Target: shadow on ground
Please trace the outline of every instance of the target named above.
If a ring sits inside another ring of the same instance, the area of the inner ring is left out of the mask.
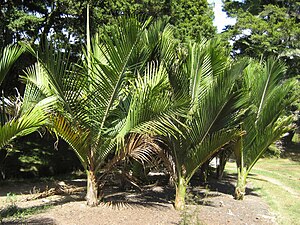
[[[175,188],[167,185],[161,186],[155,185],[141,186],[141,190],[138,191],[132,187],[123,190],[117,185],[108,183],[102,190],[103,197],[100,205],[107,206],[117,209],[124,207],[144,207],[149,208],[154,207],[163,209],[174,202],[175,195]],[[188,189],[187,204],[200,205],[204,205],[214,207],[220,207],[214,199],[225,195],[232,197],[235,188],[236,178],[236,174],[225,174],[221,181],[210,176],[206,183],[201,183],[197,176],[191,181],[191,185]],[[84,201],[85,191],[74,194],[68,194],[60,195],[56,200],[46,201],[40,201],[38,206],[25,207],[5,208],[0,211],[0,217],[5,218],[9,218],[9,222],[1,224],[20,224],[21,219],[17,219],[19,214],[24,216],[38,214],[53,206],[60,205],[71,202],[80,201]],[[53,182],[45,183],[41,182],[21,185],[19,183],[13,184],[15,193],[32,193],[33,188],[42,191],[46,188],[54,187],[57,183]],[[84,180],[65,181],[66,184],[76,187],[85,187],[86,181]],[[50,220],[48,221],[30,221],[26,220],[26,224],[52,224],[55,222]],[[259,196],[254,192],[258,189],[248,188],[246,190],[246,194],[248,195]],[[5,188],[0,191],[5,194]]]
[[[56,224],[54,220],[50,218],[39,218],[37,219],[30,219],[25,221],[19,220],[15,220],[14,222],[14,220],[7,222],[0,222],[1,225],[22,225],[20,224],[25,225],[23,224],[30,225],[54,225]]]
[[[300,162],[300,143],[298,143],[292,142],[290,145],[286,146],[284,151],[282,152],[281,156],[282,158],[286,158],[290,159],[294,161]]]
[[[223,195],[228,195],[232,197],[234,193],[235,189],[236,180],[237,174],[225,174],[225,176],[220,180],[217,179],[213,177],[209,177],[206,183],[201,182],[199,186],[199,180],[194,180],[191,182],[192,184],[190,188],[188,189],[189,193],[189,198],[188,196],[187,202],[191,204],[203,205],[215,207],[219,207],[219,205],[216,205],[212,203],[215,201],[212,201],[214,197],[217,197]],[[259,196],[256,191],[260,188],[255,188],[247,187],[246,190],[246,195]]]

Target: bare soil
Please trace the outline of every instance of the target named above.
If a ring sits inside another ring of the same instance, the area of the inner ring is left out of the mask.
[[[248,184],[247,195],[244,201],[238,201],[234,200],[232,195],[235,181],[232,177],[227,177],[222,181],[210,180],[206,185],[198,186],[196,180],[192,183],[187,196],[187,209],[182,212],[174,210],[172,202],[174,198],[174,188],[167,186],[154,185],[150,186],[144,186],[141,191],[130,189],[121,191],[119,186],[115,185],[105,186],[104,191],[104,197],[100,205],[92,208],[87,206],[84,199],[84,191],[73,193],[66,193],[44,197],[39,194],[47,190],[51,190],[59,185],[71,187],[75,190],[77,188],[84,187],[86,183],[82,180],[76,180],[60,182],[11,182],[0,184],[0,214],[4,215],[9,206],[14,205],[20,210],[24,212],[29,209],[38,209],[47,206],[46,209],[27,216],[17,217],[3,217],[2,222],[0,217],[0,224],[30,224],[89,225],[101,225],[128,224],[132,225],[163,224],[206,224],[210,225],[227,224],[233,225],[244,224],[262,224],[267,225],[276,224],[276,217],[269,212],[269,208],[255,192],[250,183]],[[41,198],[35,199],[38,195]],[[9,195],[6,193],[15,193]]]

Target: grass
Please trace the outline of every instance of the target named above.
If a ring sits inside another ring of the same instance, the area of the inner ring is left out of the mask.
[[[205,224],[201,222],[198,216],[199,210],[201,210],[197,207],[193,209],[185,209],[181,215],[181,220],[179,224],[182,225],[192,225],[190,224],[197,225],[203,225]]]
[[[300,181],[300,162],[291,160],[287,158],[273,159],[264,158],[259,160],[252,170],[250,175],[248,177],[247,181],[251,183],[253,187],[256,191],[255,192],[261,196],[269,206],[272,212],[276,214],[278,223],[283,225],[288,224],[300,224]],[[236,167],[234,163],[228,163],[225,170],[229,173],[236,173]]]
[[[6,199],[5,202],[9,204],[7,206],[2,208],[0,206],[0,224],[2,224],[2,220],[6,218],[22,219],[28,216],[34,215],[45,211],[46,210],[52,207],[54,205],[45,204],[47,205],[36,206],[25,208],[18,207],[16,204],[17,200],[17,198],[15,194],[13,193],[7,193]]]
[[[37,214],[43,212],[48,209],[52,207],[51,205],[35,206],[36,207],[24,208],[20,208],[15,205],[16,204],[11,204],[0,211],[0,220],[6,218],[19,218],[17,219],[23,218],[28,216]]]

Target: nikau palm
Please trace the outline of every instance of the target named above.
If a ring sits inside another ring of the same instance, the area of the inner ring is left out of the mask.
[[[51,113],[52,129],[60,136],[69,143],[76,153],[87,173],[87,204],[91,206],[97,205],[98,185],[97,173],[103,168],[107,168],[106,164],[111,165],[108,158],[113,154],[117,154],[117,159],[125,155],[124,151],[127,138],[132,134],[166,135],[171,133],[179,132],[175,124],[181,113],[181,107],[172,103],[168,95],[169,84],[166,70],[159,61],[152,62],[152,57],[157,53],[158,49],[164,49],[161,39],[167,32],[162,23],[155,23],[149,27],[148,21],[143,24],[134,19],[123,19],[115,29],[101,40],[96,36],[90,46],[88,38],[87,50],[82,62],[78,64],[68,65],[67,58],[63,54],[48,48],[38,54],[39,61],[28,75],[28,81],[37,86],[44,97],[55,96],[58,100],[57,110]],[[163,51],[159,55],[163,59]]]
[[[35,98],[34,91],[35,93],[34,87],[28,85],[25,90],[24,97],[18,96],[11,101],[10,102],[10,98],[5,98],[3,94],[0,99],[1,103],[1,107],[0,112],[1,116],[0,121],[1,121],[0,132],[0,149],[6,145],[12,140],[20,136],[24,136],[31,133],[35,131],[47,122],[46,111],[49,110],[55,101],[55,98],[46,98],[39,102]],[[0,86],[3,81],[5,77],[14,63],[19,57],[22,53],[24,49],[17,46],[8,46],[1,52],[0,59]]]
[[[246,131],[246,135],[240,137],[236,143],[235,150],[238,174],[238,178],[235,193],[235,198],[241,200],[244,198],[246,185],[246,179],[249,173],[255,164],[263,154],[269,145],[278,139],[279,139],[282,134],[289,130],[292,122],[292,116],[284,116],[286,108],[295,100],[295,96],[292,90],[297,85],[298,85],[296,80],[284,80],[284,76],[286,69],[283,63],[278,60],[270,58],[262,64],[253,61],[244,71],[243,84],[243,96],[251,109],[251,113],[244,119],[241,128]]]
[[[188,100],[189,108],[185,113],[186,117],[180,121],[189,129],[182,135],[180,134],[175,138],[169,138],[170,146],[175,163],[176,171],[176,189],[175,208],[180,210],[185,207],[185,195],[187,186],[190,180],[198,168],[223,146],[242,134],[237,130],[238,119],[241,114],[241,101],[237,101],[238,94],[235,90],[235,82],[242,72],[246,64],[244,62],[238,63],[233,63],[230,59],[229,55],[224,52],[218,41],[212,40],[199,43],[190,44],[185,52],[181,54],[183,58],[176,61],[170,72],[170,80],[172,87],[174,98],[180,96]]]

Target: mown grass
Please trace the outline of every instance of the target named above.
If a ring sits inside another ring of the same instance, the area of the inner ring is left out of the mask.
[[[259,160],[252,170],[248,178],[248,182],[250,182],[255,190],[255,192],[261,196],[270,207],[271,211],[276,214],[277,222],[284,225],[288,224],[292,224],[296,225],[300,223],[300,162],[291,160],[287,158],[271,159],[265,158]],[[225,170],[229,173],[236,173],[236,168],[235,163],[228,163]]]

